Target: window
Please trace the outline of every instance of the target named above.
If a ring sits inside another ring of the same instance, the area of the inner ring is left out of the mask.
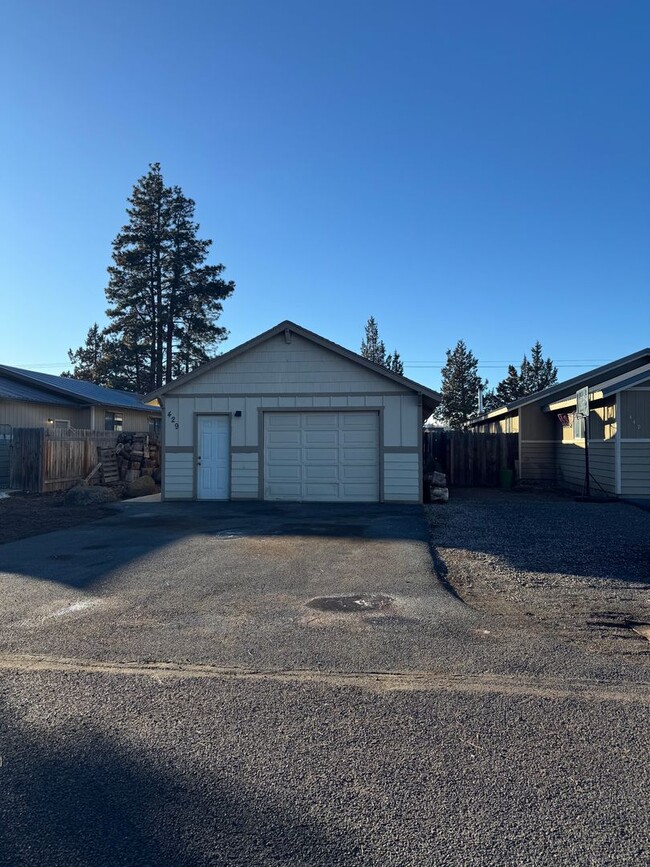
[[[123,417],[121,413],[111,412],[105,412],[105,425],[104,429],[107,431],[123,431]]]
[[[66,419],[53,419],[53,428],[70,428],[70,421]]]
[[[158,416],[154,417],[148,417],[149,429],[149,433],[156,434],[160,432],[161,428],[161,418]]]

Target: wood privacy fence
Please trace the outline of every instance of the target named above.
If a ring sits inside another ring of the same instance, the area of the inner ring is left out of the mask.
[[[14,428],[11,452],[11,470],[10,487],[14,489],[40,493],[67,489],[73,486],[88,475],[98,462],[97,447],[111,448],[116,444],[119,433],[63,428]]]
[[[423,455],[423,464],[425,473],[437,469],[447,475],[447,481],[450,486],[467,486],[498,487],[502,482],[501,470],[515,470],[515,462],[518,457],[518,434],[500,433],[493,434],[458,431],[435,430],[424,432]]]

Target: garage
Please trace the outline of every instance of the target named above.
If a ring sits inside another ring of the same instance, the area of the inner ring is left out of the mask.
[[[325,501],[377,502],[379,498],[379,413],[371,410],[362,412],[347,411],[341,412],[264,412],[264,459],[265,499],[314,502]]]
[[[147,401],[157,398],[162,407],[163,425],[162,495],[164,500],[254,500],[308,502],[422,502],[422,425],[441,400],[435,391],[383,367],[290,321],[285,321],[146,396]]]

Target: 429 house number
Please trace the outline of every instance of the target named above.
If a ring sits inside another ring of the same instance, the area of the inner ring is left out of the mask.
[[[173,415],[171,411],[168,411],[167,415],[171,420],[171,422],[178,431],[179,426],[179,423],[176,421],[176,417]]]

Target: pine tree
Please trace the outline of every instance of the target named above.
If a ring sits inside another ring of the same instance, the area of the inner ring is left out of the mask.
[[[483,389],[484,383],[478,374],[478,361],[463,341],[459,340],[455,348],[446,352],[447,360],[442,372],[441,403],[437,411],[438,416],[446,422],[452,429],[462,429],[471,417],[478,413],[478,397],[479,389]]]
[[[99,328],[98,324],[94,323],[87,333],[85,344],[76,350],[68,349],[69,360],[73,367],[72,371],[65,371],[60,375],[70,378],[90,381],[98,385],[114,387],[110,372],[109,356],[106,336]]]
[[[497,403],[497,407],[511,402],[524,395],[524,391],[521,374],[519,373],[514,365],[508,365],[508,376],[497,385],[495,392]],[[526,357],[522,364],[522,369],[525,369]]]
[[[365,329],[365,338],[362,342],[361,347],[361,355],[365,358],[373,362],[382,366],[386,366],[386,352],[384,342],[380,340],[376,320],[371,316],[368,320]]]
[[[529,363],[525,356],[526,368],[522,363],[522,368],[521,375],[526,395],[540,391],[556,383],[558,371],[550,358],[544,359],[541,341],[537,341],[531,349],[531,359]]]
[[[400,356],[396,349],[392,354],[387,355],[385,361],[385,367],[392,372],[400,375],[404,375],[404,366]]]
[[[557,382],[557,370],[550,358],[544,359],[542,345],[538,340],[531,350],[531,360],[525,354],[518,372],[514,365],[508,365],[508,376],[497,385],[495,393],[499,406],[503,405],[551,386]]]
[[[195,202],[184,195],[180,187],[166,187],[158,162],[150,165],[148,173],[138,180],[129,199],[128,220],[113,242],[113,265],[108,268],[109,280],[106,290],[109,324],[102,334],[106,356],[105,366],[110,370],[114,386],[144,394],[159,387],[181,372],[188,372],[208,359],[228,333],[216,324],[222,311],[222,301],[234,292],[234,282],[223,280],[224,265],[206,265],[212,241],[198,238],[199,225],[194,220]]]

